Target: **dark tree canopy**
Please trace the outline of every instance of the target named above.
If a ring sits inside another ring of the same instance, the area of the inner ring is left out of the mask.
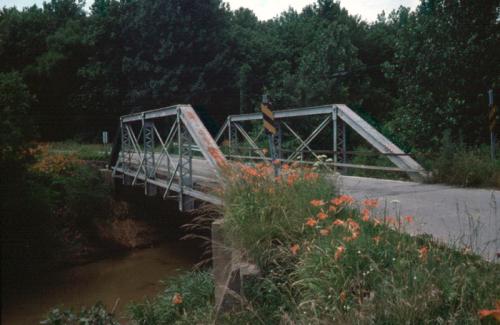
[[[422,0],[415,12],[403,7],[389,14],[381,13],[375,23],[369,23],[351,15],[334,0],[320,0],[298,12],[291,9],[271,20],[261,21],[248,9],[230,8],[220,0],[197,1],[193,0],[96,0],[87,14],[81,1],[74,0],[52,0],[39,8],[35,6],[23,9],[3,8],[0,12],[0,73],[16,73],[32,98],[28,108],[43,139],[92,138],[101,130],[114,128],[119,114],[178,103],[189,103],[202,110],[213,119],[220,122],[229,114],[255,111],[264,91],[272,96],[276,109],[339,102],[347,103],[406,148],[428,148],[438,145],[444,129],[472,144],[486,143],[488,138],[486,92],[489,87],[498,89],[500,70],[499,0],[468,1],[448,0]]]

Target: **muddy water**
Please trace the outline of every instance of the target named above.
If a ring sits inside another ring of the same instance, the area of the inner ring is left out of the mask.
[[[199,253],[190,243],[176,240],[159,244],[154,247],[131,251],[121,255],[83,265],[52,272],[48,274],[39,274],[34,280],[27,283],[11,283],[8,297],[2,299],[2,309],[1,324],[8,325],[38,324],[41,319],[51,307],[63,304],[64,307],[72,307],[78,310],[81,305],[91,305],[98,301],[102,301],[110,309],[118,301],[116,310],[118,315],[122,317],[126,314],[126,306],[132,301],[140,301],[147,297],[153,297],[159,293],[163,287],[160,282],[168,277],[189,269],[196,263]]]

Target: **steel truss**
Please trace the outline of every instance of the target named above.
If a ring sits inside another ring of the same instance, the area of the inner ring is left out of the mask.
[[[425,170],[413,159],[375,129],[347,106],[342,104],[329,105],[274,111],[275,120],[280,130],[279,141],[276,141],[275,145],[283,162],[287,163],[298,161],[308,164],[319,164],[328,170],[335,171],[339,168],[356,168],[391,171],[406,172],[411,179],[420,181],[427,176]],[[216,143],[221,143],[227,130],[229,139],[227,142],[228,158],[248,160],[270,160],[266,153],[267,148],[260,148],[257,144],[262,132],[258,134],[256,138],[252,138],[242,127],[242,123],[262,120],[262,113],[250,113],[252,114],[233,115],[229,116],[215,138]],[[347,127],[348,126],[363,138],[379,152],[387,157],[397,167],[382,167],[350,164],[347,160]],[[321,121],[310,133],[304,140],[287,122],[289,118],[322,117]],[[313,142],[321,132],[332,127],[332,141],[330,150],[319,152],[311,148]],[[282,145],[284,141],[282,138],[284,129],[291,135],[291,140],[298,144],[295,148],[287,152]],[[239,132],[245,142],[245,148],[236,141]],[[332,161],[328,161],[321,157],[322,152],[332,156]],[[315,160],[305,160],[305,154],[310,154]]]
[[[163,198],[177,197],[179,201],[179,210],[188,211],[194,209],[194,200],[196,199],[220,205],[222,200],[215,196],[204,192],[206,186],[218,181],[212,179],[208,181],[201,176],[193,176],[193,151],[201,152],[210,167],[217,172],[226,164],[225,158],[199,118],[191,106],[187,105],[178,105],[160,109],[122,116],[120,120],[121,136],[121,150],[117,162],[112,168],[114,177],[121,178],[125,185],[133,185],[144,186],[145,195],[156,196],[159,189],[163,190]],[[140,122],[140,130],[138,126]]]

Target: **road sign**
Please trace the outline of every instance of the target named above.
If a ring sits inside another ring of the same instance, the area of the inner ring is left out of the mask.
[[[273,135],[277,133],[277,130],[275,126],[274,114],[273,114],[271,106],[271,103],[267,101],[266,97],[261,105],[261,111],[263,115],[263,117],[264,127],[267,134],[269,134]]]
[[[497,122],[497,106],[495,105],[490,109],[489,116],[489,121],[490,131],[493,132],[495,131]]]

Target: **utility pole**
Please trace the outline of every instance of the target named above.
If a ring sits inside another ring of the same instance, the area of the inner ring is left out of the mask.
[[[490,88],[488,91],[489,116],[490,139],[491,153],[491,159],[494,160],[496,159],[496,135],[497,113],[497,107],[494,102],[494,93],[493,89]]]

